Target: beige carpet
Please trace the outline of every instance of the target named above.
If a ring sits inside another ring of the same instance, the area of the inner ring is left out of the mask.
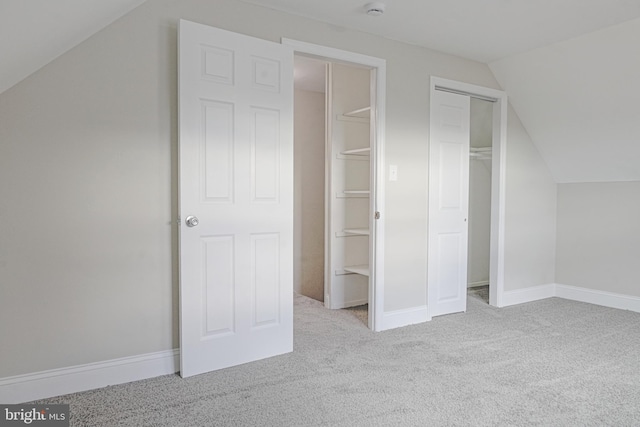
[[[491,308],[481,299],[470,295],[467,313],[439,317],[427,323],[374,334],[349,310],[332,311],[305,297],[295,297],[295,353],[186,379],[173,375],[46,400],[50,403],[71,403],[72,426],[474,426],[640,426],[640,314],[563,300],[555,298],[502,309]]]

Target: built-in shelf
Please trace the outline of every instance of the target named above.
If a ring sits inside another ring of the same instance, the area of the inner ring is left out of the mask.
[[[366,198],[370,197],[370,191],[368,190],[345,190],[340,192],[340,191],[336,193],[336,198]]]
[[[370,107],[366,107],[346,112],[342,115],[349,117],[352,117],[365,118],[370,116],[371,107],[369,106]]]
[[[371,107],[362,108],[346,112],[343,114],[339,114],[336,116],[337,120],[344,121],[350,121],[360,123],[367,123],[369,122]]]
[[[361,148],[346,150],[341,152],[340,154],[345,155],[369,156],[371,151],[370,147],[365,147],[367,148]]]
[[[335,233],[335,237],[339,238],[350,237],[365,237],[370,235],[370,232],[368,228],[353,228],[349,229],[345,229],[341,231],[336,231]]]
[[[490,152],[492,151],[492,147],[470,147],[470,152]]]
[[[327,229],[325,244],[328,254],[326,262],[325,291],[331,295],[330,308],[343,308],[363,304],[369,301],[370,274],[368,264],[373,265],[372,257],[375,232],[372,221],[372,198],[376,193],[374,187],[370,185],[375,167],[376,150],[375,141],[376,107],[371,105],[374,98],[369,83],[371,76],[368,70],[359,70],[330,63],[330,86],[327,95],[327,120],[328,124],[326,170],[328,196],[326,202],[327,213],[325,217]]]
[[[344,270],[347,272],[355,273],[360,275],[369,276],[369,265],[365,264],[362,265],[346,266],[345,265]]]
[[[370,230],[367,228],[346,228],[348,229],[344,229],[344,232],[349,234],[358,235],[370,235]]]
[[[492,156],[492,147],[470,147],[470,151],[469,154],[471,159],[482,160],[490,160]]]

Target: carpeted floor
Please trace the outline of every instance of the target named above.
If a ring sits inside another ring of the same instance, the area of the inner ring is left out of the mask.
[[[290,354],[186,379],[173,375],[45,400],[47,403],[71,403],[71,426],[481,426],[640,426],[640,314],[554,298],[501,309],[491,307],[481,298],[470,293],[467,313],[436,317],[428,323],[377,333],[369,331],[360,318],[349,310],[330,311],[314,300],[299,296],[295,298],[295,351]]]
[[[479,286],[471,288],[468,288],[468,297],[475,298],[480,300],[488,304],[489,302],[489,285],[485,285],[483,286]]]

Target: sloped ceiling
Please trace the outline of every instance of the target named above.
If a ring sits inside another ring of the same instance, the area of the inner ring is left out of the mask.
[[[374,18],[363,13],[368,0],[244,0],[248,2],[321,20],[336,26],[349,27],[460,56],[488,63],[557,182],[595,182],[640,180],[640,4],[640,0],[456,0],[388,0],[385,15]]]
[[[548,46],[493,62],[490,67],[503,89],[508,93],[510,101],[548,165],[556,181],[560,183],[575,182],[595,182],[640,180],[640,19],[631,21]]]
[[[558,182],[611,181],[640,180],[640,104],[636,99],[640,93],[640,49],[640,0],[388,0],[385,14],[378,17],[366,16],[364,0],[242,0],[247,2],[326,22],[336,28],[346,27],[488,63],[502,87],[506,90],[514,107]],[[4,91],[145,1],[141,0],[0,0],[0,94]]]
[[[330,23],[336,26],[356,29],[392,39],[441,51],[486,63],[600,29],[612,25],[640,17],[640,0],[403,0],[382,0],[386,5],[386,11],[382,16],[372,17],[364,13],[369,0],[242,0],[247,2]]]
[[[0,0],[0,94],[29,75],[86,39],[144,2],[146,0]]]

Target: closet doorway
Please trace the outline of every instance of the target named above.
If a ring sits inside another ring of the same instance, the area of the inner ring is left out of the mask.
[[[283,40],[283,44],[293,45],[295,53],[294,132],[294,288],[298,293],[323,302],[328,309],[339,309],[357,306],[366,307],[365,322],[371,330],[382,330],[383,292],[383,239],[383,182],[380,176],[383,152],[384,98],[384,61],[378,59],[295,41]]]
[[[484,263],[488,253],[489,304],[501,307],[504,284],[504,216],[506,151],[507,99],[505,92],[497,90],[435,77],[431,77],[428,219],[428,267],[427,294],[429,317],[457,312],[466,311],[466,301],[469,282],[469,262]],[[475,226],[482,222],[489,222],[488,248],[469,247],[471,229],[470,222],[470,173],[473,166],[474,178],[483,171],[470,163],[491,158],[489,195],[488,218],[482,219],[474,205],[471,210],[476,210]],[[491,114],[490,148],[486,141],[471,143],[472,103],[477,113],[484,106]],[[485,104],[478,104],[477,100],[492,103],[488,110]],[[486,275],[481,270],[473,266],[475,274]],[[485,282],[484,277],[475,282]]]
[[[468,224],[468,249],[467,288],[477,297],[489,304],[490,264],[491,196],[493,112],[493,102],[483,99],[471,97],[470,102],[470,130],[469,167],[469,201]]]

